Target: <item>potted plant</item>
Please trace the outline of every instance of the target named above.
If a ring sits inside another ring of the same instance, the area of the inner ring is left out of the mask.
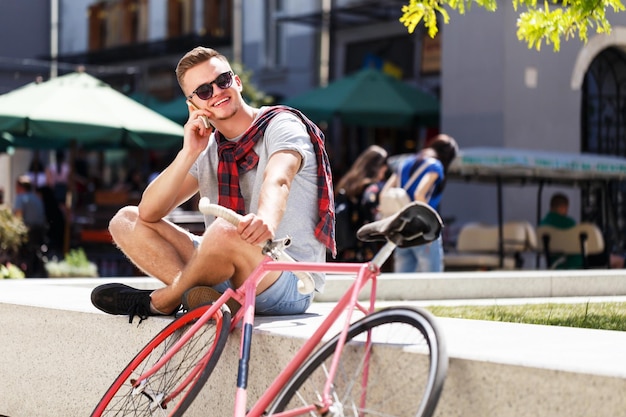
[[[45,263],[45,268],[50,278],[73,277],[98,277],[98,272],[97,265],[94,263],[89,261],[83,249],[81,248],[70,250],[65,256],[63,260],[59,261],[55,259],[49,261]]]
[[[0,264],[0,279],[21,279],[25,278],[25,274],[19,267],[15,265],[10,262],[5,263],[7,264]]]
[[[27,240],[28,229],[20,218],[14,215],[8,207],[4,206],[0,206],[0,278],[24,278],[24,274],[22,270],[16,266],[16,262],[20,248]]]

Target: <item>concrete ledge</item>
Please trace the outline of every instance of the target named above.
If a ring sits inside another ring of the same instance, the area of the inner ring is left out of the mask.
[[[575,271],[495,271],[473,272],[449,272],[441,274],[428,273],[420,274],[381,274],[377,294],[378,300],[427,300],[521,298],[539,297],[543,298],[562,297],[577,297],[626,295],[626,270],[577,270]],[[349,276],[333,275],[328,277],[324,293],[316,295],[316,300],[322,302],[336,301],[349,287],[353,281]],[[361,295],[362,299],[369,297],[369,291],[364,291]]]
[[[571,297],[626,296],[626,269],[620,270],[530,271],[448,272],[444,273],[401,274],[387,273],[381,275],[378,281],[377,299],[385,301],[471,300],[475,299],[542,298]],[[78,288],[92,288],[96,285],[109,282],[131,282],[136,288],[151,289],[163,286],[158,280],[148,277],[87,279],[81,278],[59,279],[28,279],[21,281],[5,280],[4,285],[20,282],[20,286],[68,287],[69,294],[79,291]],[[336,302],[353,283],[353,278],[348,275],[328,275],[324,292],[315,296],[316,302]],[[9,296],[9,300],[54,308],[71,308],[71,305],[60,306],[57,300],[30,293],[15,292]],[[94,311],[92,305],[79,298],[75,307]],[[367,299],[370,293],[366,287],[361,295],[361,299]],[[68,302],[73,304],[75,297],[70,297]],[[5,300],[0,292],[0,301]]]
[[[448,377],[436,416],[508,416],[542,416],[561,417],[622,415],[626,407],[626,363],[623,352],[626,341],[626,332],[616,332],[439,318],[451,360]],[[14,417],[87,415],[122,368],[170,319],[166,318],[151,318],[140,325],[129,324],[126,317],[109,316],[98,311],[90,304],[89,295],[94,286],[113,280],[93,279],[0,281],[0,326],[3,336],[0,345],[0,368],[4,377],[0,389],[0,414]],[[316,302],[305,316],[257,319],[249,395],[253,399],[259,395],[258,387],[269,381],[329,310],[333,304]],[[232,404],[223,400],[233,393],[240,336],[231,335],[216,375],[220,384],[207,386],[187,416],[205,416],[208,409],[221,416],[231,415]],[[157,281],[150,278],[117,279],[138,287],[153,288]],[[399,305],[415,304],[402,300]]]

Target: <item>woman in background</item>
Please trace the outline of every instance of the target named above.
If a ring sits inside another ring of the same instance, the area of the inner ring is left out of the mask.
[[[440,134],[428,142],[426,146],[414,156],[403,161],[398,173],[394,173],[389,179],[385,187],[405,187],[411,177],[418,169],[422,170],[415,181],[408,187],[407,192],[413,201],[418,201],[426,203],[439,212],[440,203],[445,186],[448,167],[458,152],[458,146],[454,138],[444,134]],[[394,255],[394,272],[443,272],[443,250],[442,237],[428,244],[406,248],[396,248]]]
[[[378,203],[378,196],[387,172],[387,151],[380,146],[372,145],[360,154],[348,171],[339,181],[335,189],[336,225],[336,239],[338,251],[337,260],[361,262],[372,258],[378,247],[377,243],[359,241],[356,237],[356,232],[362,225],[376,220]]]

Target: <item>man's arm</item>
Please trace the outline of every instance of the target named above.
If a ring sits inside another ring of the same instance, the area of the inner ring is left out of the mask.
[[[292,183],[302,163],[302,156],[297,151],[278,151],[271,156],[263,173],[263,182],[259,198],[258,210],[256,214],[247,214],[239,225],[238,230],[243,239],[252,244],[259,244],[275,237],[275,233],[285,212],[288,198]]]
[[[144,192],[138,207],[140,219],[149,222],[154,222],[160,220],[181,204],[193,196],[198,190],[198,181],[188,171],[181,175],[174,167],[171,166],[165,169],[152,183],[150,183]]]
[[[160,220],[175,208],[195,194],[199,188],[197,179],[188,172],[198,157],[207,146],[212,129],[206,129],[199,118],[190,119],[184,127],[183,147],[179,152],[174,160],[145,190],[138,208],[140,219],[149,222],[155,222]]]

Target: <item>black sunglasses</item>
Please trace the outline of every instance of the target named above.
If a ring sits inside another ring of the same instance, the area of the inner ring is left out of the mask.
[[[214,81],[200,85],[197,89],[192,92],[187,98],[191,99],[195,93],[201,100],[206,100],[210,99],[213,95],[213,84],[217,85],[222,90],[229,88],[232,84],[234,75],[232,71],[221,73]]]

